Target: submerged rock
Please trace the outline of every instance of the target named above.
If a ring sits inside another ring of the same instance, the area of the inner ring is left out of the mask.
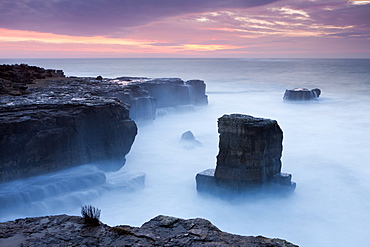
[[[198,218],[186,220],[178,218],[160,215],[143,224],[141,227],[133,227],[125,225],[113,227],[101,223],[97,226],[92,226],[85,224],[83,218],[76,216],[59,215],[55,216],[51,216],[20,219],[3,223],[0,223],[0,246],[79,246],[184,246],[218,246],[273,247],[296,247],[298,246],[281,239],[273,239],[260,236],[255,237],[251,236],[243,236],[226,233],[220,230],[207,220]]]
[[[180,138],[181,143],[183,143],[185,148],[193,148],[198,146],[202,146],[201,142],[200,142],[195,138],[194,134],[190,131],[185,131],[181,136],[181,140]]]
[[[321,90],[317,88],[310,90],[306,88],[296,88],[294,89],[288,90],[288,89],[285,91],[283,99],[286,100],[291,100],[300,101],[316,99],[320,96],[321,92]]]
[[[238,193],[269,187],[273,189],[274,187],[285,186],[284,190],[294,190],[296,184],[291,182],[291,177],[280,173],[282,165],[281,163],[283,132],[275,120],[251,117],[253,116],[238,114],[233,114],[229,115],[225,115],[218,119],[218,130],[220,134],[219,147],[219,153],[217,156],[217,164],[216,169],[210,169],[196,175],[197,190],[201,192],[212,192],[219,193],[227,191]]]

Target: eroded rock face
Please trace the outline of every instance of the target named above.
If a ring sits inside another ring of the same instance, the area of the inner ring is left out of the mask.
[[[130,105],[130,117],[134,120],[138,122],[153,121],[157,115],[158,116],[164,115],[170,112],[186,112],[195,110],[195,106],[206,105],[208,102],[205,92],[206,85],[202,80],[191,80],[185,82],[179,78],[158,78],[154,79],[142,77],[120,77],[115,79],[107,79],[100,82],[100,85],[109,85],[109,87],[98,88],[96,91],[97,95],[116,97],[122,101]]]
[[[321,90],[317,88],[310,90],[306,88],[297,88],[289,90],[288,89],[285,91],[283,99],[285,100],[302,101],[316,99],[320,96],[321,92]]]
[[[217,164],[215,176],[219,181],[231,181],[240,186],[244,184],[261,184],[270,180],[275,174],[280,172],[281,168],[281,161],[283,133],[276,121],[268,119],[256,118],[247,115],[237,114],[225,115],[218,119],[218,130],[220,134],[219,141],[219,153],[217,157]]]
[[[154,218],[140,227],[122,226],[110,227],[102,223],[98,226],[91,226],[84,224],[83,218],[75,216],[60,215],[58,216],[52,216],[21,219],[4,223],[0,223],[0,246],[67,246],[71,245],[76,246],[181,246],[185,247],[194,246],[234,246],[257,247],[296,247],[298,246],[284,240],[267,238],[260,236],[257,237],[236,235],[223,232],[207,220],[198,218],[186,220],[173,217],[163,216],[158,216]]]
[[[197,190],[201,192],[209,192],[220,195],[227,193],[231,193],[246,192],[258,189],[267,189],[274,192],[275,187],[283,186],[285,191],[292,191],[295,187],[295,183],[291,182],[291,174],[281,173],[281,162],[283,133],[276,120],[257,118],[248,115],[238,114],[225,115],[218,119],[219,135],[219,153],[217,156],[217,164],[216,169],[209,169],[197,174],[196,178],[197,186]]]
[[[157,107],[161,108],[165,107],[169,107],[184,105],[206,105],[208,102],[207,97],[205,94],[205,85],[204,81],[198,80],[192,80],[185,82],[179,78],[159,78],[141,82],[139,85],[149,92],[150,95],[157,99]]]
[[[150,79],[142,77],[124,77],[113,79],[105,79],[100,76],[93,78],[65,78],[63,71],[49,70],[27,65],[2,65],[0,69],[0,134],[0,167],[0,182],[42,174],[87,163],[109,160],[117,160],[122,164],[134,140],[137,130],[136,124],[131,120],[139,121],[152,121],[157,114],[158,102],[182,109],[188,104],[207,104],[204,81],[194,80],[185,83],[180,79]],[[141,85],[148,85],[157,98],[152,95]]]
[[[126,105],[113,99],[107,99],[99,97],[64,99],[60,101],[49,97],[44,102],[40,97],[39,102],[32,100],[28,102],[12,102],[3,104],[0,110],[0,147],[1,151],[0,158],[0,182],[37,175],[83,164],[106,160],[112,160],[123,165],[125,156],[129,151],[137,133],[137,126],[129,117],[129,112]]]
[[[95,92],[97,95],[109,97],[115,97],[124,102],[130,105],[130,118],[138,122],[151,121],[155,119],[156,115],[157,104],[157,100],[153,97],[145,90],[140,86],[134,83],[130,83],[134,80],[141,80],[145,78],[131,78],[133,79],[125,78],[120,78],[118,82],[125,82],[126,84],[115,83],[115,80],[110,80],[102,81],[99,85],[105,85],[104,87],[95,89]]]

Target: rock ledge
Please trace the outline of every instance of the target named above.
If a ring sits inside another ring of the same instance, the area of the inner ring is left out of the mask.
[[[140,227],[133,227],[125,225],[121,226],[111,227],[102,223],[98,226],[90,226],[85,224],[83,218],[77,216],[60,215],[21,219],[0,224],[0,246],[8,247],[15,246],[185,246],[233,246],[256,247],[296,247],[298,246],[284,240],[267,238],[260,236],[256,237],[235,235],[223,232],[207,220],[198,218],[186,220],[167,216],[158,216],[145,223]]]

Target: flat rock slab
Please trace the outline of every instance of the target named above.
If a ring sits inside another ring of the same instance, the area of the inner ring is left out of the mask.
[[[207,194],[211,195],[227,200],[231,200],[236,199],[240,200],[247,199],[247,200],[255,196],[261,196],[263,197],[267,195],[272,196],[282,196],[289,195],[294,192],[296,187],[296,183],[291,181],[291,174],[283,173],[276,174],[273,180],[262,185],[256,185],[246,184],[243,189],[241,186],[240,189],[236,190],[235,187],[225,186],[224,183],[220,183],[215,176],[215,169],[208,169],[202,172],[201,172],[196,175],[196,188],[199,194]]]

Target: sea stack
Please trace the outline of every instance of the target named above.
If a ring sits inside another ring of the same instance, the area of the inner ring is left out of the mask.
[[[281,162],[283,133],[276,120],[260,118],[256,118],[252,116],[240,114],[225,115],[218,119],[219,145],[219,152],[217,156],[217,164],[216,169],[209,169],[196,175],[197,189],[200,192],[214,192],[218,193],[231,192],[240,193],[261,190],[282,189],[286,191],[292,191],[295,187],[295,183],[291,181],[291,175],[287,174],[281,173]]]

